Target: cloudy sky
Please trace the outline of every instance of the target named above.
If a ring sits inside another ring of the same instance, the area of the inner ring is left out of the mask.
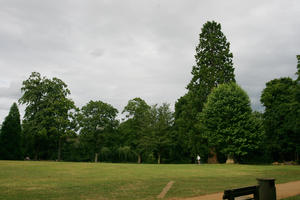
[[[300,0],[294,0],[264,0],[241,1],[237,0],[218,1],[206,0],[64,0],[53,0],[49,1],[31,0],[0,0],[0,123],[8,113],[9,108],[21,95],[20,89],[23,80],[28,78],[32,71],[36,71],[49,78],[58,77],[66,83],[71,91],[71,97],[79,108],[90,100],[99,100],[109,103],[121,111],[130,99],[137,97],[141,97],[149,104],[168,102],[173,106],[176,100],[187,92],[185,88],[191,78],[191,70],[194,63],[195,46],[197,45],[202,25],[209,20],[214,20],[221,23],[223,31],[231,45],[237,83],[247,91],[251,99],[253,108],[262,110],[259,99],[262,90],[266,82],[275,78],[289,76],[295,79],[296,63],[296,54],[300,54]]]

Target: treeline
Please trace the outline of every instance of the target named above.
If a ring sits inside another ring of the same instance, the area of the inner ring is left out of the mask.
[[[77,108],[74,102],[69,98],[70,92],[65,83],[61,79],[43,77],[38,72],[34,72],[23,83],[21,88],[22,96],[19,100],[19,104],[25,105],[25,113],[21,124],[17,103],[13,104],[8,115],[2,125],[0,135],[0,159],[18,160],[28,158],[36,160],[49,160],[111,162],[166,163],[194,163],[197,155],[201,155],[201,161],[210,163],[225,162],[231,162],[250,163],[299,160],[300,140],[300,56],[297,56],[297,79],[285,78],[275,79],[268,82],[261,95],[261,101],[265,108],[264,113],[252,111],[247,93],[239,86],[235,82],[234,68],[232,60],[233,56],[230,50],[230,44],[221,30],[221,25],[213,21],[203,24],[195,54],[196,63],[192,70],[193,78],[187,86],[187,93],[176,101],[174,113],[167,102],[161,105],[149,105],[142,99],[137,97],[130,100],[121,112],[125,117],[123,121],[118,120],[118,110],[108,103],[97,100],[89,102],[81,108]]]

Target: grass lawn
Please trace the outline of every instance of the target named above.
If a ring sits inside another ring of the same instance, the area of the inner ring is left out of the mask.
[[[276,183],[282,183],[296,180],[300,180],[300,166],[235,165],[183,165],[125,164],[89,163],[55,162],[13,161],[0,161],[0,199],[10,200],[13,199],[20,199],[24,200],[29,199],[74,200],[81,199],[89,200],[116,199],[155,199],[169,181],[175,181],[165,198],[176,197],[184,197],[195,196],[222,191],[234,187],[239,187],[256,184],[256,178],[276,178]]]
[[[291,197],[284,199],[285,200],[300,200],[300,195],[297,195],[299,196]]]

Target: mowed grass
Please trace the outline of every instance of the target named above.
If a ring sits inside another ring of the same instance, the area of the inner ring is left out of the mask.
[[[300,195],[296,196],[283,199],[285,200],[300,200]]]
[[[291,181],[300,180],[300,166],[283,166],[249,165],[182,165],[122,164],[94,163],[49,162],[20,161],[0,161],[0,199],[10,200],[13,199],[31,200],[38,199],[71,200],[82,199],[87,200],[120,199],[155,199],[169,181],[176,181],[165,197],[165,199],[176,197],[188,197],[223,191],[225,189],[256,184],[256,178],[276,178],[276,183],[282,183]]]

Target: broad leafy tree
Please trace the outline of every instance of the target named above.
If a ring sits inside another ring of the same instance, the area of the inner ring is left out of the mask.
[[[252,115],[249,98],[245,91],[240,88],[237,84],[233,83],[222,84],[215,88],[208,97],[207,103],[204,106],[200,119],[199,129],[204,133],[208,140],[209,147],[214,147],[223,154],[227,156],[228,160],[247,155],[249,151],[252,151],[258,149],[263,135],[262,127],[254,119]]]
[[[22,88],[23,95],[18,101],[26,106],[23,124],[24,124],[24,129],[26,141],[28,149],[32,149],[35,159],[41,157],[44,159],[52,159],[56,157],[56,159],[60,160],[62,144],[64,139],[72,132],[70,121],[70,114],[75,108],[74,102],[66,96],[71,94],[65,83],[61,80],[57,78],[49,79],[45,77],[41,77],[40,73],[34,71],[27,80],[23,81]]]
[[[11,107],[8,115],[5,119],[3,123],[1,128],[0,139],[0,159],[11,160],[18,160],[23,158],[21,146],[22,139],[21,132],[20,114],[16,103],[14,103]]]
[[[266,83],[266,87],[263,91],[261,97],[261,103],[265,106],[264,119],[265,131],[266,129],[267,142],[269,149],[273,156],[273,160],[289,160],[294,159],[297,144],[299,140],[299,132],[295,130],[297,126],[299,119],[297,119],[298,111],[298,103],[295,99],[296,89],[297,83],[290,78],[281,78],[272,80]]]
[[[151,120],[150,124],[151,128],[151,133],[148,137],[148,143],[152,148],[152,152],[156,155],[157,159],[157,163],[160,164],[163,156],[167,157],[168,155],[169,150],[172,145],[172,138],[171,138],[173,122],[174,120],[172,111],[170,109],[170,105],[165,103],[160,106],[155,105],[151,107]]]
[[[127,127],[128,141],[128,146],[130,146],[133,151],[137,154],[138,159],[138,163],[142,163],[142,155],[146,150],[148,147],[147,139],[146,141],[144,137],[150,134],[149,123],[150,125],[150,113],[151,107],[142,99],[137,97],[131,100],[129,100],[122,113],[126,113],[127,122],[128,128]]]
[[[109,141],[110,135],[115,133],[119,122],[116,118],[118,110],[109,104],[105,103],[101,101],[90,101],[89,103],[82,107],[78,116],[78,121],[80,125],[80,136],[81,142],[83,142],[90,153],[91,152],[94,156],[94,161],[98,163],[98,158],[99,154],[106,156],[110,151],[106,144],[110,142]]]

